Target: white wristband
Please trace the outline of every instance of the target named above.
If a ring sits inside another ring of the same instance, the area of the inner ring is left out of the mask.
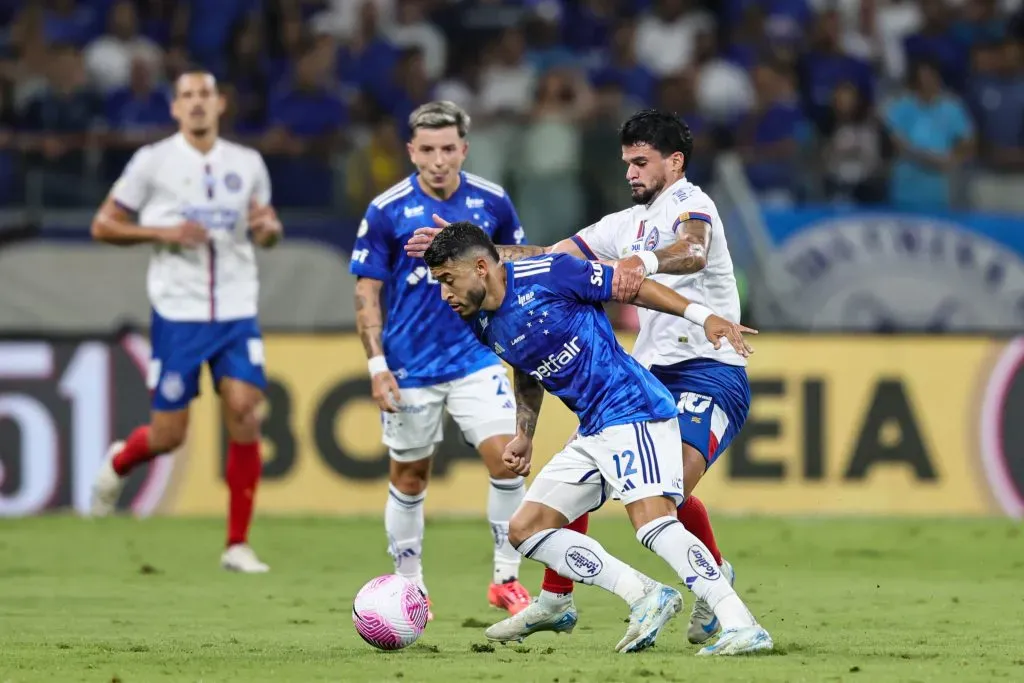
[[[650,251],[641,251],[636,254],[644,264],[646,275],[652,275],[657,273],[659,264],[658,258],[654,252]]]
[[[369,359],[368,364],[369,375],[372,377],[383,372],[388,372],[389,370],[386,359],[382,354]]]
[[[683,316],[686,320],[703,327],[706,319],[714,314],[712,310],[702,305],[695,303],[690,303],[685,310]]]

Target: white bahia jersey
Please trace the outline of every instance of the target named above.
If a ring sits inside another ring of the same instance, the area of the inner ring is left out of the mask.
[[[625,258],[636,252],[662,249],[678,241],[677,232],[685,221],[695,219],[707,222],[712,230],[706,268],[688,275],[655,274],[652,279],[671,288],[691,301],[705,305],[719,315],[733,322],[740,321],[740,301],[732,262],[722,222],[714,203],[702,189],[683,178],[667,188],[649,205],[640,205],[606,216],[596,223],[582,230],[572,238],[588,258],[609,260]],[[638,312],[641,326],[632,355],[645,367],[670,365],[696,358],[707,358],[731,365],[744,366],[747,361],[725,342],[716,352],[700,327],[680,317],[641,308]]]
[[[254,197],[260,205],[270,204],[271,191],[268,171],[259,152],[221,139],[205,155],[190,145],[180,133],[137,150],[112,190],[113,200],[123,208],[137,214],[139,226],[171,228],[189,219],[203,225],[209,233],[209,244],[196,248],[173,249],[155,244],[148,271],[148,294],[153,308],[163,318],[176,321],[225,321],[255,317],[257,313],[258,285],[255,255],[248,231],[248,206]]]

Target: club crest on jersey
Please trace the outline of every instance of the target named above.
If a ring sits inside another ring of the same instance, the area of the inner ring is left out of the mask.
[[[234,172],[228,172],[224,178],[224,184],[227,189],[232,192],[238,192],[242,186],[242,180],[239,174]]]
[[[642,220],[639,225],[635,241],[631,246],[630,252],[649,251],[654,251],[657,247],[660,241],[659,231],[657,227],[652,227],[648,231],[647,224],[647,220]]]

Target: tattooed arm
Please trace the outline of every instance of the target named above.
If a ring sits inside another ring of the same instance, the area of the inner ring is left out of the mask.
[[[361,276],[356,282],[355,293],[355,302],[357,329],[370,365],[372,394],[380,409],[386,412],[397,412],[396,404],[400,399],[400,393],[396,380],[384,361],[384,352],[382,342],[383,317],[381,309],[381,292],[384,283],[380,280]]]
[[[535,432],[544,395],[544,389],[538,380],[526,372],[516,369],[514,375],[514,390],[517,406],[517,433],[528,438],[532,439]]]
[[[706,266],[711,237],[710,225],[705,221],[697,219],[686,220],[679,228],[679,241],[663,249],[654,252],[658,259],[658,272],[670,274],[689,274],[698,272]]]

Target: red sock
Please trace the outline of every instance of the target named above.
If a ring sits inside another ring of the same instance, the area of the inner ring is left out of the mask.
[[[145,425],[135,429],[125,441],[122,450],[112,459],[112,467],[117,474],[123,477],[130,473],[136,466],[151,460],[159,454],[150,451],[149,442],[149,426]]]
[[[228,545],[246,543],[253,511],[255,494],[262,467],[259,442],[245,443],[230,442],[228,449],[228,454],[225,472],[225,477],[229,490]]]
[[[561,576],[556,572],[550,569],[545,569],[542,585],[542,590],[553,593],[562,594],[573,592],[574,586],[574,581]],[[564,527],[564,528],[584,534],[588,532],[589,514],[584,514]]]
[[[684,527],[700,540],[708,548],[718,565],[722,565],[723,561],[722,556],[718,548],[706,508],[699,499],[691,495],[677,511],[677,517]]]

